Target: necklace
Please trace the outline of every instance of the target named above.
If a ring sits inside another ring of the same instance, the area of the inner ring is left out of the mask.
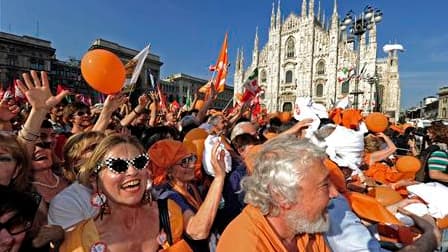
[[[53,172],[52,174],[55,179],[56,179],[56,183],[54,185],[50,185],[36,181],[33,181],[31,182],[32,184],[42,186],[50,189],[54,189],[57,188],[60,182],[60,180],[58,176],[56,176]]]

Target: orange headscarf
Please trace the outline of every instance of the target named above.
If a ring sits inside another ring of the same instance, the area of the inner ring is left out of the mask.
[[[182,159],[194,153],[194,152],[181,142],[169,139],[165,139],[157,142],[147,151],[151,159],[151,169],[154,179],[154,184],[159,185],[166,181],[167,172],[168,168],[172,167],[176,163]]]

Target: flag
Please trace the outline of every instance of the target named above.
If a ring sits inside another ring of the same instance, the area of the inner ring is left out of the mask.
[[[171,104],[170,109],[172,111],[176,111],[180,109],[180,104],[176,101],[178,100],[174,100]]]
[[[259,69],[255,68],[251,75],[248,78],[243,84],[244,92],[241,98],[240,102],[243,103],[252,99],[259,93],[263,90],[258,86],[258,70]]]
[[[3,98],[3,96],[5,92],[3,88],[3,84],[1,82],[0,85],[0,100],[4,99]]]
[[[187,110],[189,110],[191,106],[192,101],[191,99],[190,90],[188,87],[187,92],[187,94],[185,106]]]
[[[160,102],[159,103],[159,104],[162,109],[163,110],[167,110],[166,99],[166,98],[163,93],[161,89],[160,83],[157,83],[157,90]]]
[[[153,89],[155,89],[155,81],[154,77],[150,68],[148,68],[148,74],[150,85],[152,88]]]
[[[17,80],[16,79],[14,82],[14,96],[16,100],[22,100],[26,99],[25,95],[22,92],[18,87],[17,85],[18,85]]]
[[[225,37],[216,63],[214,66],[210,66],[208,70],[213,71],[216,73],[213,82],[218,93],[220,93],[224,91],[225,87],[226,78],[229,65],[228,62],[228,52],[227,47],[228,35],[226,32]],[[207,85],[205,85],[199,89],[200,92],[208,92],[209,88]]]

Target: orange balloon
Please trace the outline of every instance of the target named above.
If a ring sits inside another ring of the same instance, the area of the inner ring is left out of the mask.
[[[419,159],[412,156],[401,156],[396,162],[395,166],[398,171],[403,172],[417,172],[421,167],[421,163]]]
[[[125,76],[125,69],[123,64],[119,58],[114,54],[106,50],[100,49],[96,49],[88,52],[84,55],[81,61],[81,72],[84,78],[89,85],[94,89],[102,93],[107,94],[114,94],[120,92],[124,84]]]
[[[200,110],[204,105],[204,100],[197,100],[195,105],[195,109]]]
[[[368,129],[373,132],[376,133],[383,132],[387,129],[388,125],[388,119],[384,114],[377,112],[376,112],[369,114],[365,119],[365,123]]]
[[[203,139],[207,138],[208,134],[207,131],[201,128],[194,128],[187,133],[184,138],[184,142],[187,141],[192,141],[198,139]]]
[[[291,120],[291,113],[289,112],[280,112],[279,115],[279,119],[280,119],[282,123],[286,123],[289,122],[290,118]]]

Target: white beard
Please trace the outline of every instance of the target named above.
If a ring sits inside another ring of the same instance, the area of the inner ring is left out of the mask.
[[[286,219],[289,226],[296,234],[303,233],[322,233],[328,231],[330,226],[329,217],[327,213],[324,215],[320,216],[317,220],[313,222],[309,221],[300,213],[299,212],[290,210],[286,214]]]

